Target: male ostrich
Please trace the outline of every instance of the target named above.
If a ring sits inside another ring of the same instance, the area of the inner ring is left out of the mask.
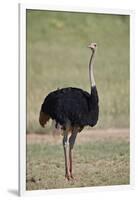
[[[56,121],[56,129],[60,124],[62,131],[63,129],[63,144],[65,160],[65,176],[69,181],[71,177],[72,178],[73,178],[72,171],[72,151],[75,141],[78,132],[81,132],[83,130],[84,126],[89,126],[93,127],[97,122],[99,113],[98,98],[97,88],[96,87],[93,72],[93,67],[95,54],[97,46],[96,43],[91,43],[88,47],[92,50],[92,54],[90,58],[89,67],[89,76],[91,89],[91,93],[90,94],[82,89],[70,87],[66,88],[58,89],[48,94],[44,100],[43,104],[41,106],[39,121],[42,127],[44,127],[44,126],[50,118]],[[67,144],[69,132],[72,134],[69,138],[69,158],[68,160],[67,153]]]

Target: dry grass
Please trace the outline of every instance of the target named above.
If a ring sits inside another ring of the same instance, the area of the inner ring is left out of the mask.
[[[37,135],[31,134],[27,136],[27,190],[47,189],[60,188],[66,188],[97,186],[112,185],[129,184],[129,131],[125,129],[121,130],[113,130],[102,130],[86,131],[79,134],[74,149],[74,168],[75,180],[69,181],[69,182],[64,179],[64,160],[63,151],[61,143],[62,137],[54,138],[52,136],[42,135]]]

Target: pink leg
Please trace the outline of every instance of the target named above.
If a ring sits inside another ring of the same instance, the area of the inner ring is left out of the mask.
[[[64,151],[65,163],[65,179],[66,177],[69,181],[69,172],[68,168],[67,155],[67,149],[68,148],[64,147]]]
[[[72,172],[72,152],[75,141],[77,134],[77,132],[73,132],[69,139],[69,165],[70,177],[73,179],[74,178]]]
[[[67,134],[68,133],[64,132],[63,141],[64,154],[65,160],[65,179],[66,177],[69,181],[69,173],[68,166],[67,153]]]
[[[74,178],[72,174],[72,149],[69,149],[69,162],[70,160],[69,165],[70,177],[73,179]]]

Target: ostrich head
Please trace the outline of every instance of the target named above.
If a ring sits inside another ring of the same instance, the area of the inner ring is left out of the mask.
[[[90,50],[95,50],[97,46],[97,44],[95,43],[90,43],[92,44],[88,45],[88,48],[92,49]]]

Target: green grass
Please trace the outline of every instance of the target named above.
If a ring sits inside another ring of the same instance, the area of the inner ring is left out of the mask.
[[[86,46],[91,42],[97,42],[98,46],[94,69],[95,77],[100,99],[100,116],[98,126],[100,128],[106,128],[111,127],[116,128],[129,127],[129,16],[98,14],[67,13],[63,12],[38,11],[28,10],[27,13],[27,132],[45,132],[40,126],[38,122],[40,107],[46,95],[51,91],[59,88],[71,86],[75,87],[79,87],[85,90],[89,91],[88,68],[88,64],[91,52]]]
[[[73,163],[75,179],[76,180],[70,181],[65,180],[64,175],[64,158],[62,145],[38,144],[28,144],[27,147],[27,190],[47,189],[62,188],[89,187],[96,186],[119,185],[129,184],[129,142],[126,140],[110,140],[94,141],[82,144],[75,145],[73,158],[74,164]]]

